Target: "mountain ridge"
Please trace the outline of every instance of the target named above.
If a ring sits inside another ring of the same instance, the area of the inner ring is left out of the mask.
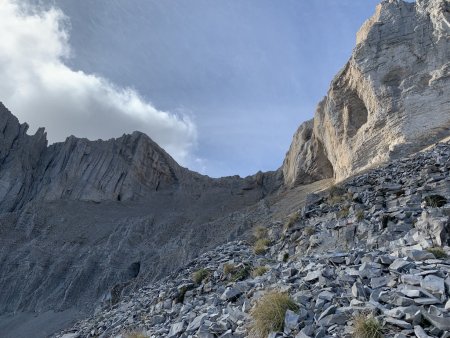
[[[226,242],[247,237],[255,225],[272,227],[293,212],[311,203],[315,196],[310,194],[329,187],[335,180],[342,181],[372,167],[426,147],[450,134],[450,47],[449,2],[444,0],[419,0],[413,4],[395,0],[384,0],[358,34],[356,47],[350,60],[332,81],[328,94],[319,104],[314,119],[300,125],[280,170],[243,177],[233,176],[215,179],[191,171],[179,165],[149,137],[139,132],[108,140],[91,141],[70,136],[63,142],[48,145],[44,128],[29,136],[26,123],[22,124],[0,103],[0,300],[0,329],[18,333],[20,328],[40,329],[38,337],[48,336],[74,320],[90,314],[103,305],[118,302],[144,283],[162,278],[206,251]],[[38,324],[45,319],[47,325]]]

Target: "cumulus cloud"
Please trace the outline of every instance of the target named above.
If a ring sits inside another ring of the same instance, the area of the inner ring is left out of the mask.
[[[68,41],[67,19],[59,9],[53,8],[44,10],[12,0],[0,0],[0,100],[23,122],[27,122],[32,132],[42,125],[46,128],[50,142],[64,140],[69,134],[92,139],[118,137],[124,133],[139,130],[146,133],[179,161],[184,164],[190,161],[190,153],[195,145],[197,136],[195,125],[188,116],[161,111],[157,109],[131,88],[121,88],[100,76],[70,69],[64,62],[70,55],[70,47]]]

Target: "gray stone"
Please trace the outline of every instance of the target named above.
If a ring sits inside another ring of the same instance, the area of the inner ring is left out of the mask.
[[[416,325],[415,327],[414,325],[414,333],[415,333],[417,338],[432,338],[428,335],[427,335],[423,328],[420,326]]]
[[[434,257],[434,255],[426,251],[416,250],[411,250],[407,252],[407,256],[413,260],[418,261],[423,261],[429,259],[433,259]]]
[[[220,298],[223,300],[227,300],[228,301],[236,298],[240,296],[243,292],[240,288],[234,287],[228,287],[221,296]]]
[[[293,330],[297,328],[298,326],[299,319],[299,315],[294,312],[290,310],[287,310],[285,315],[284,324],[284,328],[288,330]]]
[[[422,307],[421,312],[422,316],[431,324],[440,330],[445,331],[450,331],[450,317],[445,318],[436,316],[429,313],[424,309]]]
[[[361,283],[357,282],[355,282],[352,287],[352,293],[353,297],[358,299],[361,300],[365,300],[367,297],[366,291],[364,287]]]
[[[427,275],[423,280],[421,283],[421,287],[429,291],[434,294],[444,295],[445,291],[444,279],[436,276],[434,275]]]
[[[389,267],[389,269],[393,271],[400,272],[404,271],[408,268],[410,268],[413,264],[410,262],[400,258],[398,259],[396,259]]]
[[[312,282],[317,280],[322,276],[322,272],[319,270],[315,270],[317,271],[312,271],[308,272],[308,273],[304,279],[305,281]]]
[[[405,329],[411,329],[412,327],[413,326],[409,323],[404,321],[389,317],[386,317],[384,321],[395,326]]]
[[[183,320],[182,322],[178,322],[173,324],[170,326],[170,330],[168,334],[168,337],[176,337],[183,332],[184,332],[185,324],[186,324]]]

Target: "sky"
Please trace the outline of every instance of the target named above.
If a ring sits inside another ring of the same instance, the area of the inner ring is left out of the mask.
[[[332,78],[347,62],[355,45],[355,35],[362,23],[373,14],[378,1],[372,0],[164,0],[85,0],[0,0],[0,99],[21,121],[30,124],[30,134],[43,125],[46,129],[50,143],[64,140],[70,135],[92,139],[107,139],[137,130],[145,132],[182,165],[213,177],[233,175],[247,176],[260,171],[275,170],[280,167],[296,130],[302,122],[312,118],[318,102],[325,96]]]

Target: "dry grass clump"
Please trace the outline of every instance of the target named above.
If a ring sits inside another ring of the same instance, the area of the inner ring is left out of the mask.
[[[297,311],[298,307],[288,294],[274,291],[266,294],[260,299],[251,311],[251,315],[253,319],[252,328],[252,334],[253,334],[259,337],[266,337],[271,332],[279,332],[283,330],[285,314],[288,309],[292,311]]]
[[[255,254],[264,254],[267,250],[270,243],[270,241],[268,237],[268,232],[267,228],[260,226],[259,226],[254,229],[253,233],[254,237],[253,250]]]
[[[357,221],[361,221],[363,220],[365,215],[363,210],[358,210],[356,213],[356,217]]]
[[[227,275],[235,272],[236,270],[236,266],[233,264],[229,263],[225,263],[223,267],[223,271],[225,275]]]
[[[263,254],[266,252],[270,243],[270,240],[266,238],[261,238],[263,239],[259,239],[254,243],[253,248],[254,253],[258,255]]]
[[[148,336],[141,332],[132,332],[125,334],[125,338],[148,338]]]
[[[354,327],[353,338],[383,338],[382,326],[378,320],[371,315],[360,314],[354,318]]]
[[[284,226],[286,230],[290,228],[297,223],[300,219],[300,214],[298,212],[294,212],[296,213],[291,214],[285,224]]]
[[[305,235],[310,236],[311,236],[316,232],[316,228],[313,226],[308,226],[304,228],[304,231]]]
[[[327,200],[330,205],[333,205],[341,203],[349,199],[349,196],[347,192],[344,188],[336,186],[333,186],[329,191],[329,195],[327,199]]]
[[[264,266],[259,266],[254,268],[251,273],[252,275],[252,277],[256,277],[264,275],[268,270],[268,268]]]
[[[255,239],[256,240],[264,238],[268,238],[268,230],[266,227],[260,226],[256,226],[253,231],[253,235]]]
[[[438,259],[443,258],[447,258],[448,256],[446,252],[445,252],[443,248],[439,247],[431,247],[426,250],[431,253]]]
[[[346,206],[342,208],[337,214],[338,218],[344,218],[348,217],[350,213],[350,209],[349,206]]]
[[[200,269],[196,271],[192,274],[192,279],[195,284],[199,284],[205,279],[209,276],[209,274],[208,270],[204,269]]]
[[[225,263],[223,268],[225,276],[229,276],[229,280],[233,282],[243,280],[249,277],[251,272],[251,266],[248,264],[241,264],[237,266],[233,264],[227,263]]]

